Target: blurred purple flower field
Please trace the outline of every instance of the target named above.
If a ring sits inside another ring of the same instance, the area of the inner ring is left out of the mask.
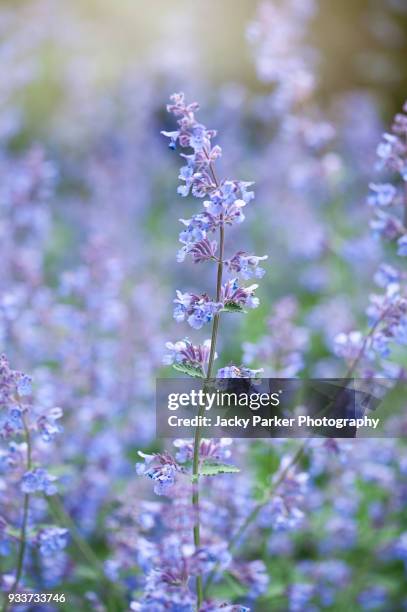
[[[357,439],[205,439],[198,430],[194,439],[158,440],[155,430],[155,384],[158,377],[231,378],[382,378],[391,384],[407,379],[407,78],[403,72],[407,38],[407,11],[399,0],[349,2],[312,0],[222,0],[216,10],[206,2],[150,3],[35,0],[3,3],[0,8],[0,109],[0,603],[3,611],[59,610],[165,612],[305,612],[354,610],[407,611],[407,415],[404,403],[387,423],[386,437]]]

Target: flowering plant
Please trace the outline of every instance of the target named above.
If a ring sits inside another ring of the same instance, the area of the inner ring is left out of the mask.
[[[68,529],[42,523],[44,511],[34,503],[37,495],[54,496],[57,492],[56,477],[38,465],[39,452],[34,443],[36,436],[48,444],[62,431],[59,421],[62,416],[62,409],[54,408],[45,412],[36,410],[31,401],[32,395],[32,379],[24,373],[11,369],[5,354],[0,356],[0,437],[7,442],[7,450],[0,454],[2,470],[8,475],[9,489],[6,493],[9,501],[3,509],[1,521],[2,540],[11,554],[15,553],[15,572],[3,575],[3,584],[8,590],[8,595],[18,592],[24,571],[27,571],[27,550],[38,548],[44,566],[55,563],[67,544]],[[8,598],[5,599],[4,610],[8,609]],[[39,522],[37,526],[35,520]]]
[[[205,294],[199,295],[177,291],[175,302],[174,319],[179,322],[186,320],[193,329],[199,329],[207,323],[212,323],[212,336],[201,345],[195,346],[188,339],[166,344],[170,352],[163,361],[193,376],[201,376],[207,384],[214,375],[213,370],[221,314],[229,312],[244,312],[244,308],[256,308],[260,301],[254,294],[258,285],[243,286],[238,277],[223,281],[224,271],[238,274],[244,279],[263,276],[264,270],[257,265],[268,256],[259,257],[240,251],[225,260],[225,227],[244,222],[243,208],[255,197],[253,191],[247,190],[253,183],[240,181],[219,179],[215,169],[215,162],[222,155],[221,147],[212,145],[212,140],[216,133],[197,121],[195,114],[199,107],[196,103],[187,104],[183,93],[173,94],[167,110],[177,118],[178,129],[174,131],[162,131],[163,135],[170,139],[170,148],[175,150],[178,144],[183,149],[192,149],[192,153],[180,153],[187,163],[181,168],[179,177],[183,183],[177,190],[184,198],[191,192],[195,197],[203,199],[203,211],[182,222],[186,227],[180,234],[180,242],[184,245],[176,258],[181,262],[189,253],[195,263],[212,262],[216,263],[216,295],[212,298]],[[194,558],[203,560],[208,553],[201,543],[201,510],[199,482],[201,476],[238,471],[231,465],[219,462],[224,453],[220,450],[224,441],[217,444],[201,439],[200,427],[197,427],[193,444],[183,442],[183,460],[188,447],[191,462],[192,476],[192,498]],[[158,494],[168,494],[175,483],[177,472],[186,471],[167,453],[148,457],[142,454],[146,464],[139,464],[137,472],[147,475],[156,482],[154,491]],[[209,604],[204,602],[203,574],[220,565],[227,563],[226,559],[216,561],[212,552],[213,564],[198,563],[188,572],[196,576],[196,588],[197,608],[201,610],[211,609]],[[257,371],[230,365],[217,371],[216,377],[253,377]],[[219,244],[209,237],[218,231]],[[204,405],[198,413],[203,414]],[[178,462],[182,454],[178,451]],[[259,571],[263,573],[260,561]]]

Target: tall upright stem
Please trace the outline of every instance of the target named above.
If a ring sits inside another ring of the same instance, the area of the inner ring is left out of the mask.
[[[22,522],[20,531],[18,552],[17,559],[16,573],[14,581],[10,589],[5,596],[5,601],[3,607],[3,612],[7,612],[8,608],[8,596],[17,591],[21,578],[23,569],[26,547],[26,541],[28,522],[30,495],[28,494],[24,494]],[[26,465],[27,471],[30,471],[32,466],[32,453],[30,433],[24,412],[22,410],[22,420],[27,448]]]
[[[200,548],[200,527],[199,504],[199,453],[201,437],[201,429],[199,423],[195,431],[194,442],[192,485],[192,501],[194,512],[194,525],[193,529],[194,545],[196,550]],[[216,297],[217,303],[221,300],[224,248],[224,231],[223,218],[221,214],[219,229],[219,254],[217,270]],[[207,373],[204,386],[208,384],[212,376],[213,365],[216,352],[216,346],[220,317],[220,313],[214,315],[212,327],[210,351]],[[198,575],[196,580],[197,600],[197,609],[199,610],[203,601],[203,587],[202,576]],[[220,186],[211,163],[209,167],[213,179],[216,186]],[[205,407],[203,404],[199,409],[198,416],[201,417],[204,413]],[[202,420],[198,417],[198,423]]]

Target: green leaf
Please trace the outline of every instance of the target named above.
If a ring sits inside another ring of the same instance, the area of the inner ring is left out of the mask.
[[[186,374],[192,377],[195,377],[204,378],[204,375],[201,367],[185,363],[176,363],[174,364],[173,365],[174,369],[184,374]]]
[[[199,470],[199,474],[203,476],[214,476],[219,474],[232,473],[236,473],[240,472],[240,469],[233,465],[219,462],[215,460],[208,459],[203,461],[201,465]]]
[[[226,312],[237,313],[246,313],[246,312],[241,305],[235,302],[231,301],[225,303],[223,309],[222,307],[222,311]]]

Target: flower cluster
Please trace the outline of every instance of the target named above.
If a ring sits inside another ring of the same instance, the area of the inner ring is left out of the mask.
[[[199,295],[191,293],[182,293],[177,290],[177,296],[175,300],[174,319],[178,322],[187,321],[192,328],[196,329],[200,329],[203,325],[212,321],[215,315],[219,314],[223,310],[239,310],[246,307],[252,309],[257,308],[259,304],[259,299],[253,295],[258,286],[257,283],[247,287],[240,286],[237,277],[226,282],[221,288],[220,301],[214,301],[206,294]]]
[[[200,329],[204,324],[212,321],[215,314],[219,313],[223,305],[219,302],[212,301],[209,296],[205,294],[199,295],[188,293],[182,293],[177,290],[177,296],[174,302],[176,305],[174,311],[174,319],[178,322],[187,321],[192,328],[196,329]]]
[[[345,358],[353,369],[363,363],[367,374],[371,375],[378,374],[394,378],[401,374],[402,368],[387,360],[391,355],[392,344],[407,345],[407,312],[406,275],[396,267],[388,263],[382,263],[374,276],[375,283],[383,290],[382,294],[371,294],[367,313],[370,329],[366,337],[360,331],[352,331],[348,333],[340,333],[335,340],[335,350],[337,355]],[[397,240],[398,249],[397,254],[403,256],[403,245],[407,237],[405,226],[407,206],[407,193],[404,184],[402,190],[390,183],[369,184],[373,192],[368,199],[368,203],[375,208],[376,215],[372,222],[373,231],[380,230],[380,234],[386,239]],[[377,151],[381,168],[387,168],[398,173],[404,182],[406,181],[405,167],[407,152],[405,141],[407,133],[407,115],[402,113],[396,116],[391,133],[386,133]],[[387,212],[387,208],[401,209],[401,215],[396,216]]]
[[[370,188],[372,192],[367,201],[375,210],[375,215],[371,223],[372,230],[388,240],[397,241],[397,253],[401,256],[407,256],[407,198],[406,194],[407,174],[407,147],[406,143],[407,133],[407,103],[403,107],[403,112],[396,115],[391,132],[384,134],[383,139],[377,149],[377,153],[379,160],[379,168],[394,173],[401,182],[400,186],[391,182],[379,183],[371,183]]]
[[[257,257],[240,250],[229,259],[224,259],[222,238],[222,247],[216,240],[210,240],[209,235],[217,229],[223,233],[225,226],[235,223],[241,223],[244,219],[243,209],[254,197],[250,182],[218,179],[215,170],[214,163],[221,155],[220,146],[212,146],[212,138],[217,134],[197,121],[195,114],[199,107],[196,103],[187,104],[183,93],[172,95],[167,111],[177,116],[178,130],[161,132],[170,139],[170,147],[174,149],[178,145],[183,148],[192,149],[192,153],[180,153],[188,165],[181,167],[180,178],[183,183],[177,190],[184,197],[190,193],[199,198],[204,198],[203,205],[204,210],[188,219],[180,219],[185,228],[180,235],[180,241],[183,245],[177,256],[178,261],[183,261],[187,254],[191,255],[194,262],[214,261],[232,273],[236,273],[244,279],[263,277],[264,271],[258,264],[268,256]],[[240,285],[237,278],[232,278],[221,286],[215,299],[211,298],[206,294],[184,293],[177,291],[174,313],[176,321],[186,321],[195,329],[200,329],[204,324],[212,322],[222,311],[257,307],[260,301],[254,295],[257,285],[246,287]],[[187,352],[178,342],[175,346],[178,357],[169,357],[170,361],[179,361],[195,366],[203,366],[203,360],[209,359],[203,350],[197,361],[194,351]]]
[[[40,550],[40,551],[45,557],[50,557],[63,550],[67,544],[68,530],[64,528],[52,527],[48,527],[39,531],[37,538]]]
[[[216,494],[213,500],[205,499],[203,518],[206,539],[196,551],[191,535],[194,519],[194,511],[184,482],[176,481],[172,487],[170,503],[142,501],[137,505],[127,499],[110,521],[110,535],[112,548],[115,552],[115,559],[110,560],[109,567],[114,568],[116,580],[132,566],[136,557],[145,577],[140,576],[138,583],[143,589],[138,598],[131,605],[131,609],[143,612],[153,609],[183,610],[193,612],[197,609],[192,580],[200,573],[207,575],[213,570],[230,572],[237,579],[242,581],[242,587],[246,588],[251,597],[256,597],[258,593],[263,593],[268,582],[264,566],[261,562],[239,562],[232,559],[224,533],[225,527],[229,528],[230,524],[225,525],[222,518],[230,513],[230,519],[234,517],[233,502],[239,508],[244,488],[247,498],[247,481],[228,484],[224,481],[219,485],[213,484]],[[226,458],[230,455],[230,441],[201,440],[202,455],[211,460]],[[250,608],[205,598],[198,610],[244,610],[248,612]],[[193,445],[187,440],[177,440],[174,445],[178,449],[177,458],[181,463],[190,462],[193,452]],[[238,500],[231,496],[225,497],[225,487],[233,486]],[[158,529],[161,537],[155,537]],[[224,505],[219,504],[223,497]]]
[[[21,489],[24,493],[29,494],[37,492],[43,492],[47,495],[54,495],[57,491],[57,487],[53,484],[55,480],[57,480],[55,476],[49,475],[45,470],[38,468],[24,473],[21,484]]]
[[[8,360],[5,355],[0,355],[0,439],[5,443],[5,448],[0,450],[0,472],[2,476],[1,487],[5,488],[7,499],[2,507],[2,515],[4,522],[1,527],[3,544],[15,548],[16,556],[9,554],[10,561],[16,558],[17,568],[10,566],[9,571],[15,570],[15,578],[11,573],[6,575],[15,590],[19,585],[26,546],[30,555],[26,562],[27,567],[35,563],[33,549],[37,546],[43,558],[52,557],[54,561],[67,544],[68,529],[51,526],[44,529],[41,525],[46,517],[43,505],[36,503],[36,494],[40,493],[50,497],[58,492],[55,484],[57,477],[38,465],[41,455],[41,442],[49,443],[56,433],[63,430],[53,423],[62,416],[62,411],[57,408],[40,415],[32,398],[33,391],[31,377],[10,368]],[[24,504],[20,502],[24,498]]]

